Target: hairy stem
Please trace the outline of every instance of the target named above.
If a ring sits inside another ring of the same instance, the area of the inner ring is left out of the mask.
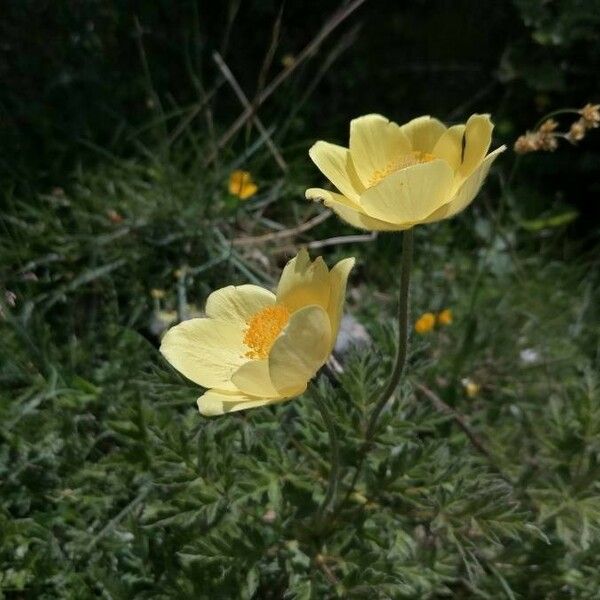
[[[397,317],[398,321],[398,337],[396,355],[391,375],[377,402],[369,419],[365,433],[365,438],[360,451],[360,456],[353,478],[342,503],[346,502],[352,493],[358,480],[366,455],[370,448],[377,429],[379,418],[385,406],[394,393],[400,381],[405,365],[408,352],[409,304],[410,271],[412,266],[413,246],[413,228],[403,231],[399,300]]]
[[[393,369],[387,385],[384,389],[370,417],[365,435],[365,442],[369,444],[375,432],[380,415],[388,401],[394,393],[398,385],[405,366],[408,349],[408,335],[410,271],[412,263],[413,247],[413,228],[404,231],[403,236],[399,299],[397,316],[398,320],[398,335],[396,355]]]

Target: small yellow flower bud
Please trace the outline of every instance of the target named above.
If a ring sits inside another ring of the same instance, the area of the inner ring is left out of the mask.
[[[164,298],[166,294],[165,290],[161,289],[153,288],[150,292],[151,297],[156,300],[160,300]]]
[[[461,381],[466,394],[469,398],[473,398],[478,395],[481,386],[469,378],[463,378]]]
[[[436,318],[434,314],[430,312],[426,312],[417,320],[414,326],[415,330],[418,334],[426,334],[432,331],[435,325]]]
[[[437,322],[439,325],[446,326],[451,325],[453,321],[453,314],[451,309],[447,308],[438,313],[437,318]]]
[[[229,193],[237,197],[241,200],[245,200],[251,197],[257,193],[258,187],[253,180],[250,173],[248,171],[238,170],[234,170],[230,176],[228,186]]]

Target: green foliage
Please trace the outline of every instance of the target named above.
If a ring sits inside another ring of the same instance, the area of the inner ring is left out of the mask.
[[[391,13],[364,5],[365,34],[341,68],[318,70],[344,48],[325,44],[259,113],[289,162],[289,172],[276,179],[264,142],[248,127],[207,166],[213,142],[240,109],[233,95],[220,94],[205,114],[201,91],[215,81],[209,52],[220,45],[220,26],[236,39],[227,58],[245,90],[252,90],[269,35],[258,35],[257,21],[278,11],[266,1],[251,16],[233,1],[226,15],[216,2],[203,22],[195,4],[141,3],[136,16],[125,5],[86,2],[80,7],[10,3],[2,49],[13,62],[0,103],[6,142],[0,150],[4,194],[0,230],[0,599],[106,598],[315,600],[323,598],[596,599],[600,588],[600,509],[599,284],[593,237],[580,244],[575,231],[590,210],[582,181],[597,187],[596,153],[583,150],[561,171],[562,155],[525,157],[521,170],[494,171],[478,201],[458,219],[417,229],[412,291],[412,316],[451,308],[455,323],[412,338],[408,369],[357,475],[368,416],[389,373],[394,353],[394,308],[400,245],[396,235],[341,246],[337,237],[351,231],[333,217],[302,234],[277,237],[323,210],[300,200],[307,184],[318,176],[305,159],[309,141],[331,129],[340,142],[351,116],[374,109],[400,119],[459,104],[453,115],[499,107],[499,135],[512,135],[538,118],[543,102],[592,101],[597,50],[589,41],[597,24],[595,3],[520,0],[495,6],[462,0],[451,10],[415,0]],[[244,281],[272,287],[286,258],[297,245],[325,238],[326,261],[355,254],[347,305],[372,336],[372,347],[337,356],[343,370],[325,369],[302,397],[287,403],[211,419],[200,417],[194,403],[201,390],[174,371],[158,354],[159,335],[169,322],[197,313],[211,289]],[[331,7],[287,4],[284,13],[284,34],[274,56],[298,52]],[[333,511],[321,513],[332,468],[329,437],[316,400],[330,411],[340,443],[340,477]],[[261,189],[243,204],[225,193],[228,173],[237,168],[250,168]],[[14,39],[26,27],[32,31],[22,52]],[[480,389],[470,396],[462,382],[468,378]],[[323,77],[317,100],[307,102]],[[62,35],[42,36],[53,25]],[[22,85],[21,72],[36,84]]]
[[[344,356],[341,376],[322,374],[305,396],[286,404],[213,419],[200,418],[193,402],[200,392],[161,361],[150,326],[154,309],[148,290],[164,287],[166,305],[201,301],[212,287],[250,279],[265,284],[277,271],[261,272],[254,257],[226,243],[242,224],[254,223],[265,198],[279,193],[270,215],[290,214],[281,207],[295,203],[294,182],[263,184],[263,195],[234,209],[222,192],[224,174],[198,183],[174,167],[175,161],[115,161],[97,170],[76,174],[68,190],[26,199],[11,197],[2,225],[1,257],[5,286],[17,295],[14,309],[4,302],[0,354],[0,488],[0,589],[6,597],[65,598],[420,598],[595,598],[600,579],[595,559],[600,548],[600,502],[598,486],[600,417],[597,377],[597,288],[584,269],[532,251],[547,238],[515,240],[503,223],[480,214],[418,231],[413,291],[413,313],[452,307],[456,323],[414,339],[408,372],[399,394],[385,412],[376,445],[369,454],[355,490],[350,489],[368,413],[388,373],[393,352],[391,323],[380,315],[392,309],[393,300],[372,300],[375,283],[388,292],[399,244],[393,235],[365,248],[352,282],[356,313],[374,335],[373,350]],[[327,432],[311,393],[319,395],[334,418],[341,448],[341,477],[335,511],[322,520],[318,515],[331,467]],[[443,411],[422,389],[463,414],[488,454],[477,449],[449,412]],[[464,394],[460,381],[468,375],[482,386],[475,400]],[[186,266],[185,276],[173,277],[173,270]]]

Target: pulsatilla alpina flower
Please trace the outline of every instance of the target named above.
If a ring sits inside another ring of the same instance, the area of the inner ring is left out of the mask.
[[[275,294],[255,285],[228,286],[211,293],[206,304],[206,318],[197,318],[183,322],[169,330],[162,340],[161,351],[168,361],[187,378],[209,390],[197,400],[201,414],[209,416],[280,402],[304,393],[309,381],[326,361],[332,351],[341,320],[348,275],[355,262],[353,258],[344,259],[329,270],[320,256],[313,263],[303,249],[284,268]]]
[[[340,193],[314,188],[306,190],[306,198],[321,201],[351,225],[368,230],[404,230],[420,224],[448,218],[463,210],[477,194],[494,160],[505,147],[488,154],[493,126],[488,115],[473,114],[465,124],[447,127],[438,120],[427,116],[417,118],[401,126],[375,113],[351,120],[349,149],[319,140],[309,151],[311,159]]]
[[[240,200],[244,200],[248,199],[256,194],[258,190],[258,187],[252,178],[251,174],[247,171],[240,170],[236,170],[231,173],[229,180],[228,189],[230,194],[237,196]]]

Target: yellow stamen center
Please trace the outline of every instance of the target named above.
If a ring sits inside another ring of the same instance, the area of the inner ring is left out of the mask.
[[[415,150],[407,154],[401,155],[393,159],[382,169],[375,170],[368,181],[368,187],[372,187],[389,175],[397,171],[414,165],[428,162],[433,160],[437,157],[430,153]]]
[[[290,313],[287,307],[283,305],[274,305],[265,308],[255,314],[247,321],[248,327],[245,333],[243,341],[249,350],[245,354],[246,357],[254,359],[262,359],[267,358],[269,352],[276,338],[288,322],[290,317]]]

